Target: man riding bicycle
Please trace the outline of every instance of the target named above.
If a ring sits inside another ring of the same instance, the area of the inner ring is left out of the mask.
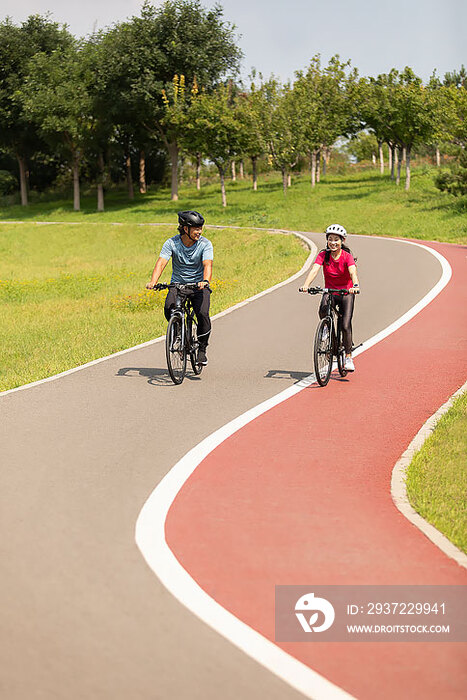
[[[197,283],[199,288],[187,293],[191,300],[198,322],[198,338],[199,342],[198,363],[202,365],[207,365],[206,351],[211,329],[211,323],[209,313],[211,291],[209,287],[212,277],[213,251],[212,243],[202,235],[203,226],[205,220],[201,214],[192,210],[178,212],[179,234],[165,241],[153,271],[150,282],[146,285],[146,289],[152,289],[157,283],[170,258],[172,258],[172,273],[171,282],[184,284]],[[168,321],[176,302],[176,289],[169,289],[165,302],[164,311],[165,316]]]

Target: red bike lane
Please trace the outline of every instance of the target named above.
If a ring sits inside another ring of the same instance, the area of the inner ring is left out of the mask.
[[[188,573],[215,601],[273,642],[275,585],[467,584],[467,572],[438,549],[397,510],[390,495],[392,467],[423,424],[465,381],[465,358],[467,347],[466,248],[428,244],[447,258],[454,273],[446,288],[412,320],[357,358],[355,374],[343,380],[334,375],[326,388],[312,385],[257,418],[223,442],[202,461],[178,493],[166,519],[166,540],[171,550]],[[280,648],[358,698],[461,698],[467,690],[467,645],[455,643],[313,643],[279,643]]]

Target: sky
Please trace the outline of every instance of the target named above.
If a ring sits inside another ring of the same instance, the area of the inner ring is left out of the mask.
[[[456,70],[463,64],[467,66],[467,0],[219,0],[224,10],[224,20],[236,25],[239,46],[243,50],[242,76],[245,80],[253,67],[266,78],[273,74],[282,81],[293,80],[295,71],[305,69],[315,54],[321,54],[323,65],[336,53],[343,60],[350,59],[353,66],[358,68],[360,75],[375,76],[395,68],[401,70],[408,64],[425,82],[435,69],[441,77],[448,71]],[[31,14],[44,14],[49,10],[55,21],[67,24],[71,32],[77,36],[84,36],[140,13],[141,0],[0,0],[0,19],[10,16],[17,25]],[[212,7],[216,0],[201,0],[205,7]],[[160,5],[159,0],[152,0],[154,5]]]

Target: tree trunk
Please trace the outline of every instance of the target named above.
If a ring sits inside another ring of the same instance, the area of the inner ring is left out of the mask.
[[[396,147],[396,153],[395,151],[397,167],[396,185],[400,185],[400,176],[402,161],[402,149],[398,147]]]
[[[410,178],[411,172],[410,167],[411,147],[409,146],[406,151],[406,174],[405,189],[407,192],[410,188]]]
[[[126,175],[128,195],[129,199],[132,200],[134,199],[134,189],[132,176],[131,159],[129,151],[126,156]]]
[[[252,169],[253,189],[255,191],[257,191],[257,156],[253,156],[252,158],[251,156],[252,165]]]
[[[327,166],[327,149],[324,149],[323,151],[322,166],[322,173],[323,177],[326,176]]]
[[[388,144],[388,165],[391,175],[392,180],[393,178],[393,152],[391,144]]]
[[[239,175],[240,179],[244,179],[244,163],[243,159],[239,161]]]
[[[315,188],[316,182],[316,174],[317,158],[317,154],[314,150],[311,154],[311,186]]]
[[[145,194],[147,191],[145,172],[145,152],[141,149],[139,160],[139,190],[140,194]]]
[[[291,187],[292,182],[291,181],[291,174],[289,173],[287,177],[287,186],[290,187]]]
[[[402,160],[405,164],[406,160],[406,147],[403,147],[402,152]]]
[[[396,145],[392,145],[392,151],[393,155],[392,164],[391,179],[394,180],[395,178],[395,169],[397,168],[398,164],[398,150]]]
[[[281,171],[282,175],[283,191],[284,195],[286,195],[287,191],[287,184],[288,180],[286,168],[282,166]]]
[[[317,152],[316,167],[316,182],[319,183],[320,181],[321,161],[321,152],[320,148]]]
[[[172,142],[168,144],[168,149],[171,162],[171,201],[178,201],[178,162],[179,150],[178,145],[176,141],[172,141]]]
[[[23,206],[28,206],[28,194],[26,168],[26,162],[24,157],[16,153],[19,167],[20,182],[21,204]]]
[[[196,155],[196,187],[198,191],[201,189],[200,177],[201,171],[201,153],[198,152]]]
[[[384,172],[384,164],[383,147],[383,143],[382,141],[378,141],[379,152],[380,166],[380,172],[383,176]]]
[[[104,189],[103,185],[104,171],[104,159],[103,154],[100,150],[98,157],[98,171],[97,194],[97,212],[104,212]]]
[[[225,185],[225,174],[224,169],[219,166],[217,166],[219,171],[221,186],[222,206],[225,207],[227,206],[226,194]]]
[[[236,180],[236,164],[234,160],[232,160],[231,165],[232,181],[235,182]]]
[[[440,151],[438,145],[436,148],[436,166],[439,167],[440,167]]]
[[[80,211],[80,188],[79,173],[80,155],[78,150],[73,152],[72,166],[73,176],[73,207],[74,211]]]

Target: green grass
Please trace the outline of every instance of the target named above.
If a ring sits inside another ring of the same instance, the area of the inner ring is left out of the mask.
[[[166,325],[162,311],[165,294],[146,291],[143,286],[148,281],[163,241],[177,232],[175,228],[132,225],[73,226],[69,224],[29,225],[0,224],[0,301],[2,308],[0,327],[2,338],[0,349],[0,390],[10,389],[48,376],[162,335]],[[299,240],[291,236],[273,236],[257,231],[210,230],[208,234],[214,245],[215,257],[212,310],[214,314],[286,278],[300,269],[308,253]],[[170,279],[170,264],[164,273],[162,282]]]
[[[467,393],[457,399],[452,407],[440,420],[433,433],[413,459],[408,469],[406,482],[409,499],[415,509],[462,550],[467,553],[467,471],[466,448],[467,422]]]
[[[218,184],[207,184],[199,192],[193,187],[181,186],[179,202],[170,202],[170,192],[166,189],[159,189],[144,195],[137,194],[133,202],[129,203],[125,192],[111,192],[106,199],[106,212],[97,213],[95,195],[82,197],[82,212],[72,212],[71,197],[66,200],[37,201],[26,208],[20,206],[2,207],[0,220],[115,222],[172,222],[179,209],[196,208],[203,212],[209,224],[268,227],[321,231],[331,222],[339,221],[352,233],[407,237],[424,240],[436,240],[453,243],[467,243],[467,197],[457,198],[436,189],[433,182],[434,169],[424,167],[413,170],[411,190],[405,193],[403,180],[398,188],[385,173],[382,177],[375,169],[344,175],[327,175],[316,188],[312,189],[307,175],[297,175],[292,178],[292,186],[284,198],[281,180],[274,174],[260,180],[257,192],[253,192],[248,180],[227,183],[228,208],[222,209]]]

